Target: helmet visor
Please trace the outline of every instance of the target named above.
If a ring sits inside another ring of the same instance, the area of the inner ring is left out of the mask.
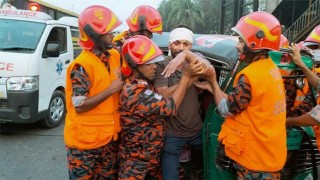
[[[158,62],[164,61],[165,59],[166,58],[162,55],[160,55],[147,62],[144,64],[152,64]]]
[[[315,42],[304,42],[304,44],[302,45],[307,46],[311,46],[315,45],[319,46],[320,44]]]

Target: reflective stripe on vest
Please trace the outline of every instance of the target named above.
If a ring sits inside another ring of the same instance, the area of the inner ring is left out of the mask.
[[[302,79],[304,80],[305,84],[302,90],[298,89],[296,91],[296,96],[294,104],[294,107],[296,107],[303,103],[304,99],[305,99],[306,95],[307,94],[309,89],[309,85],[307,80],[306,78]]]

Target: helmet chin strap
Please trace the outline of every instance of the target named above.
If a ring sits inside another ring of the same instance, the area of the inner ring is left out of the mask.
[[[243,61],[245,61],[245,60],[248,56],[250,52],[251,52],[247,46],[248,45],[244,45],[243,50],[243,51],[240,56],[239,59]]]
[[[83,29],[85,33],[89,36],[92,41],[94,42],[95,46],[96,47],[100,50],[107,56],[109,56],[110,55],[108,51],[106,51],[112,49],[112,44],[110,43],[106,43],[102,40],[101,39],[100,35],[96,33],[92,27],[88,24],[86,25],[85,25]]]
[[[264,55],[261,53],[259,53],[263,51],[264,50],[253,51],[248,48],[246,44],[243,49],[243,51],[239,58],[239,59],[248,63],[250,63],[256,61],[261,58],[262,54],[264,56],[266,55]]]
[[[107,56],[111,55],[110,54],[107,50],[109,50],[113,48],[112,44],[111,43],[107,43],[101,40],[101,38],[99,38],[98,41],[97,45],[96,45],[98,49],[99,49]]]
[[[144,76],[144,74],[139,71],[137,67],[138,67],[138,65],[134,63],[129,54],[125,54],[124,57],[124,58],[128,60],[126,61],[129,66],[132,70],[132,71],[136,71],[138,73],[138,77],[144,79],[149,80],[148,78]]]
[[[148,81],[152,81],[148,78],[141,72],[136,68],[135,69],[138,74],[138,77],[142,79],[144,79]]]

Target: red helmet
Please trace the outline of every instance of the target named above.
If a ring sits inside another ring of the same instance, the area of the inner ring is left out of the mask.
[[[122,57],[125,61],[127,63],[123,63],[123,66],[121,70],[123,75],[127,77],[131,75],[132,71],[132,69],[136,69],[137,65],[150,64],[162,61],[164,60],[164,57],[162,52],[156,44],[151,40],[145,36],[140,35],[136,35],[128,39],[124,44],[122,50]]]
[[[94,5],[87,8],[83,10],[78,19],[80,35],[79,40],[79,45],[85,49],[89,49],[93,48],[94,44],[98,41],[99,35],[105,34],[109,33],[117,27],[122,23],[111,10],[103,6],[98,5]]]
[[[153,33],[156,33],[161,34],[162,32],[162,19],[160,13],[154,8],[150,6],[146,5],[142,5],[137,7],[130,16],[130,17],[126,19],[126,21],[129,27],[130,31],[135,32],[144,30],[148,30]]]
[[[253,12],[241,18],[238,22],[236,26],[231,29],[242,37],[250,51],[257,51],[265,49],[274,50],[279,50],[280,46],[281,26],[279,22],[272,14],[264,12]]]
[[[304,41],[301,41],[295,45],[300,49],[303,49],[305,47],[304,44],[305,42]]]
[[[305,45],[320,45],[320,25],[318,25],[318,26],[313,29],[313,30],[308,36],[305,41]]]
[[[280,47],[284,48],[288,48],[289,46],[289,42],[287,38],[282,34],[281,33],[280,43]]]

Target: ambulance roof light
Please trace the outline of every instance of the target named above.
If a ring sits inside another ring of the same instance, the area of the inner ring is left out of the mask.
[[[29,6],[29,10],[34,11],[39,11],[40,8],[39,4],[35,3],[30,3]]]

